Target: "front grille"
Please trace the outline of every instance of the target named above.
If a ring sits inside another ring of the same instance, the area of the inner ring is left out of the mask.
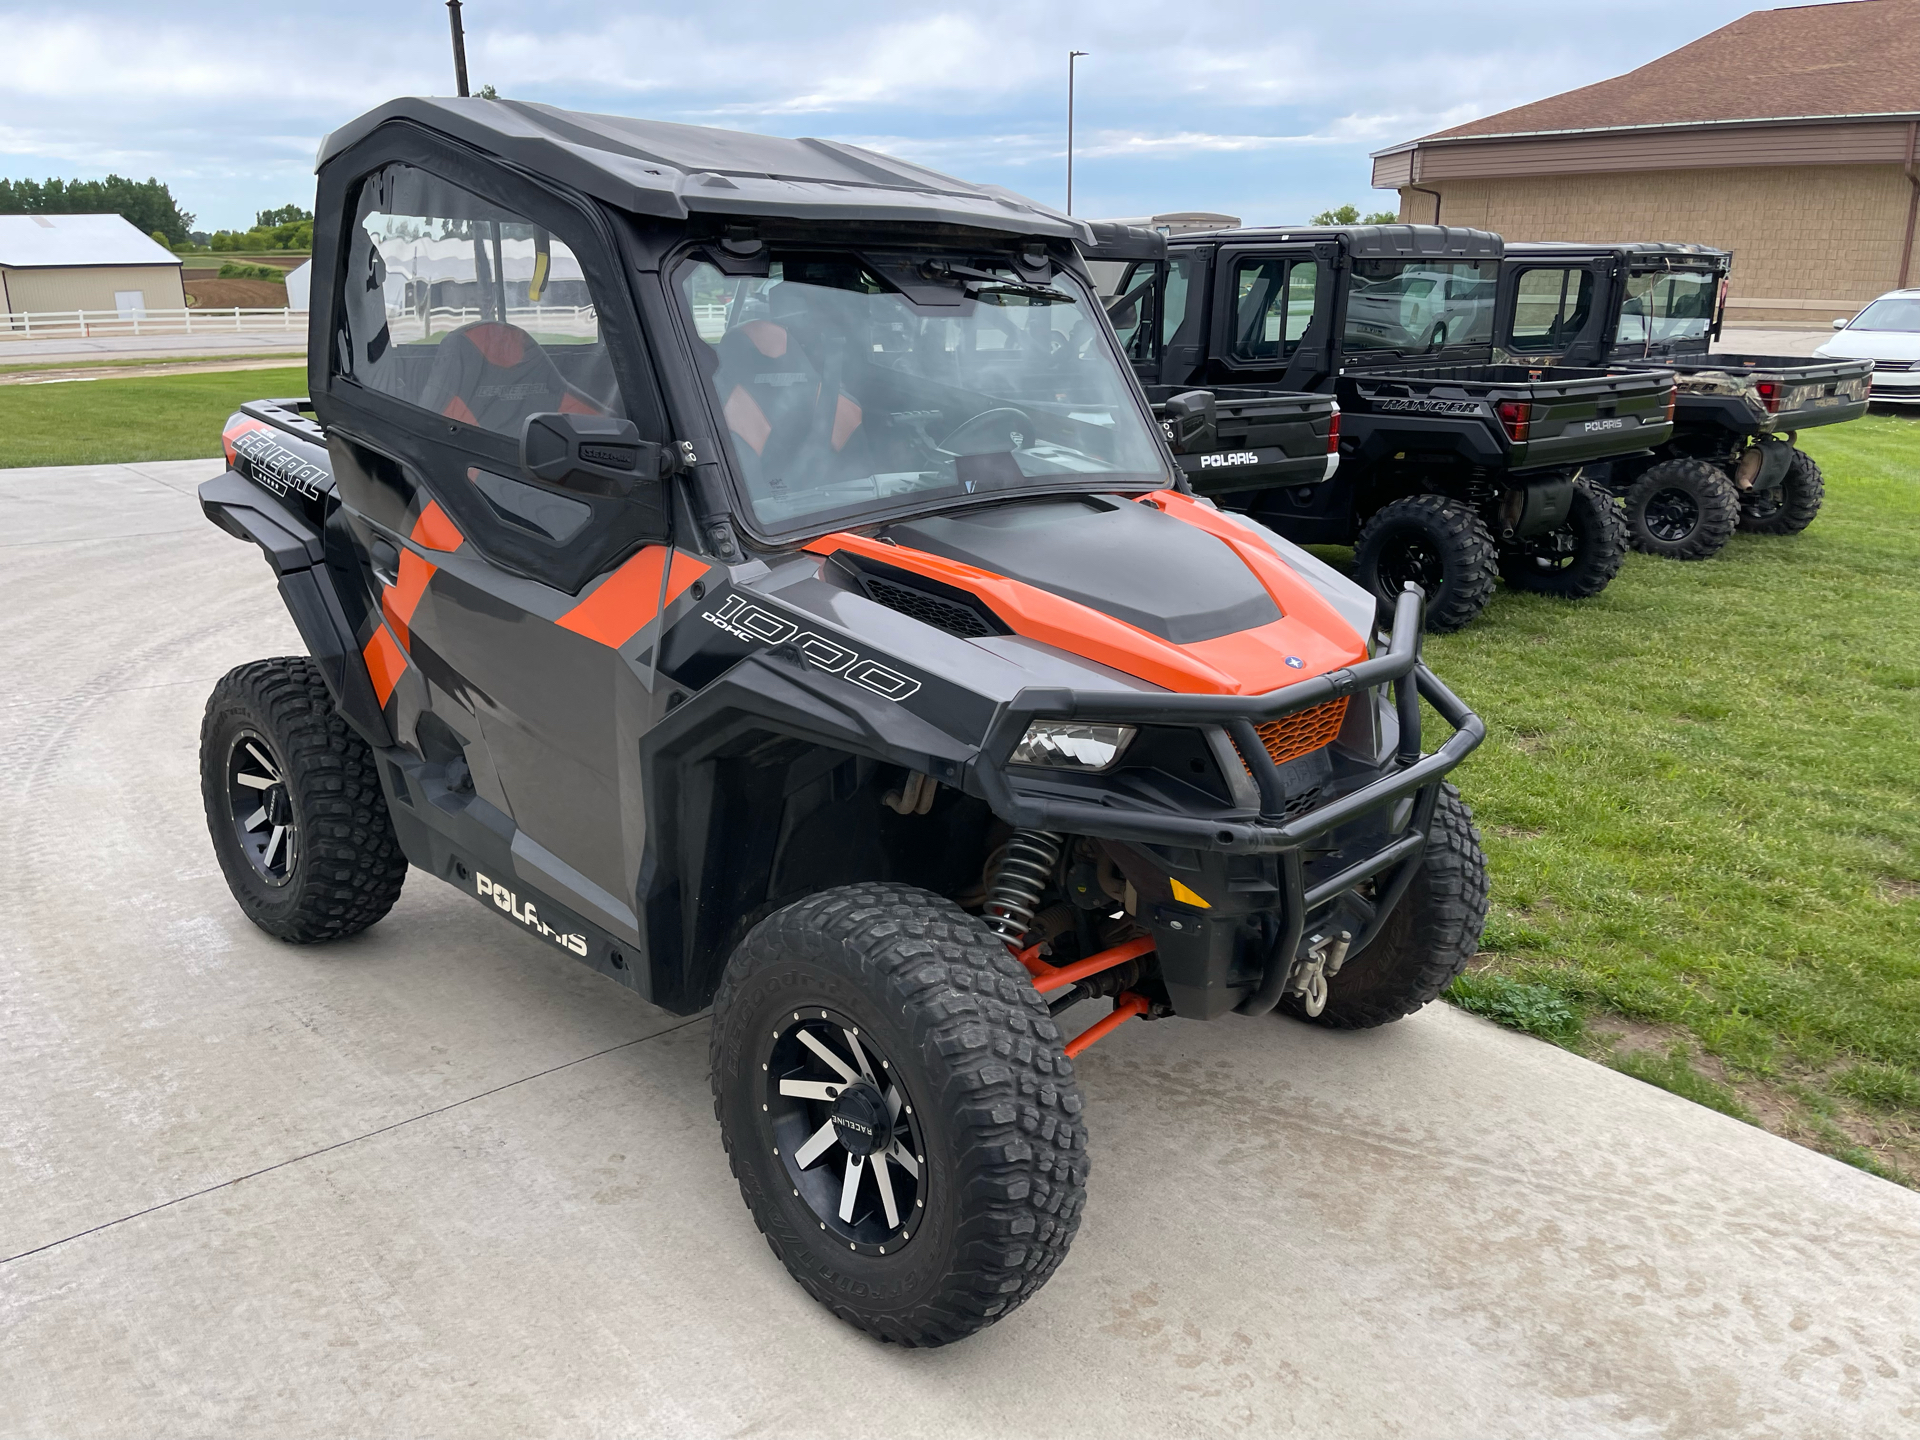
[[[1341,729],[1349,698],[1344,696],[1315,707],[1254,727],[1273,763],[1280,765],[1317,750],[1331,742]]]
[[[981,638],[1001,632],[975,607],[878,576],[868,574],[861,577],[863,589],[871,600],[960,638]]]

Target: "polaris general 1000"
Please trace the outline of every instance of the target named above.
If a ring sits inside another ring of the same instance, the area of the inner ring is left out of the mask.
[[[265,551],[310,654],[245,664],[220,682],[205,713],[202,790],[214,845],[237,902],[265,931],[298,944],[351,936],[392,907],[411,864],[459,888],[504,922],[677,1014],[712,1007],[711,1078],[720,1131],[752,1217],[799,1283],[842,1317],[887,1340],[933,1345],[969,1334],[1021,1304],[1060,1264],[1080,1220],[1089,1155],[1073,1056],[1131,1017],[1297,1014],[1345,1028],[1386,1022],[1428,1003],[1474,953],[1486,906],[1484,866],[1468,812],[1443,778],[1482,738],[1482,725],[1419,661],[1420,594],[1401,596],[1390,637],[1376,637],[1373,598],[1251,521],[1227,516],[1190,494],[1088,281],[1077,221],[868,151],[477,100],[396,100],[329,138],[319,172],[308,400],[248,404],[227,428],[230,469],[200,492],[210,518]],[[1452,733],[1423,753],[1423,700]],[[1087,1000],[1111,1010],[1082,1030],[1063,1013]]]

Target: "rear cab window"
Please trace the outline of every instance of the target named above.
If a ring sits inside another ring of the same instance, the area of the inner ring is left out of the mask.
[[[1349,355],[1369,352],[1426,353],[1447,347],[1491,342],[1499,265],[1497,261],[1397,260],[1354,260],[1343,345]]]
[[[1713,323],[1719,276],[1708,270],[1675,270],[1661,269],[1630,272],[1616,336],[1616,343],[1653,344],[1707,338]]]

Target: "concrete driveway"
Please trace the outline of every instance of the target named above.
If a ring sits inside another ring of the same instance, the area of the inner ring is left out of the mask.
[[[1920,1196],[1441,1005],[1376,1033],[1340,1036],[1283,1020],[1131,1024],[1083,1059],[1095,1164],[1086,1222],[1068,1263],[1034,1302],[971,1342],[928,1353],[882,1347],[828,1317],[793,1285],[755,1232],[728,1175],[706,1091],[706,1022],[668,1017],[418,873],[386,922],[330,950],[284,947],[240,919],[208,849],[195,781],[199,711],[215,678],[236,662],[298,648],[263,560],[201,519],[191,489],[217,462],[0,472],[0,814],[0,1434],[34,1436],[440,1434],[1088,1435],[1887,1436],[1920,1432]]]

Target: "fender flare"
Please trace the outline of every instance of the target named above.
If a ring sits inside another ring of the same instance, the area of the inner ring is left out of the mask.
[[[198,492],[203,512],[214,524],[231,535],[257,544],[276,574],[279,592],[342,717],[376,749],[390,749],[395,743],[352,628],[324,560],[323,540],[306,519],[232,469],[201,484]]]

